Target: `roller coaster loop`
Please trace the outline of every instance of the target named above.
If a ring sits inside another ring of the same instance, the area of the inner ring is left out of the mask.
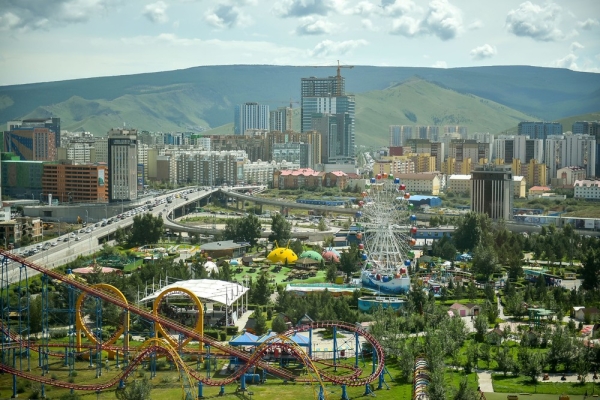
[[[7,258],[19,263],[21,267],[36,270],[50,279],[62,282],[81,293],[77,300],[76,317],[77,328],[90,340],[91,344],[74,343],[71,352],[80,352],[84,349],[107,351],[124,357],[124,365],[115,376],[98,383],[75,383],[53,379],[46,374],[35,373],[3,358],[0,364],[0,370],[13,375],[13,385],[16,385],[15,376],[44,384],[76,390],[101,391],[116,385],[122,386],[127,377],[147,359],[160,354],[168,357],[176,366],[182,379],[182,387],[186,388],[184,398],[188,398],[195,380],[199,387],[203,385],[222,387],[239,379],[245,380],[244,374],[252,368],[258,368],[269,374],[290,382],[304,382],[319,385],[318,399],[325,399],[324,382],[344,386],[363,386],[370,387],[371,383],[380,378],[384,369],[385,354],[382,347],[372,335],[361,327],[354,324],[336,321],[323,321],[300,326],[281,335],[274,336],[250,352],[223,343],[203,334],[201,314],[194,329],[159,314],[158,301],[151,311],[131,303],[115,288],[109,285],[98,285],[92,286],[4,251],[0,251],[0,262],[4,268]],[[319,328],[332,328],[341,329],[363,337],[373,348],[371,373],[362,371],[358,366],[339,365],[334,362],[338,368],[350,371],[344,375],[330,373],[317,365],[331,366],[324,361],[314,361],[298,346],[289,339],[294,333]],[[86,327],[82,319],[82,308],[86,296],[91,296],[114,305],[122,310],[123,320],[115,335],[103,342]],[[227,377],[217,379],[200,373],[189,366],[181,358],[182,354],[202,356],[203,352],[185,345],[194,340],[206,349],[239,361],[240,367]],[[153,323],[156,335],[138,347],[129,347],[128,339],[121,345],[117,345],[115,337],[128,336],[129,317],[131,313]],[[3,350],[16,346],[30,350],[45,351],[45,357],[61,354],[48,352],[50,347],[65,347],[65,343],[57,344],[45,342],[45,350],[40,348],[26,337],[11,333],[6,321],[1,321],[5,339],[0,344]],[[300,375],[266,359],[276,348],[302,363],[306,369],[306,375]],[[198,310],[203,310],[202,306],[194,295],[178,288],[177,292],[187,294],[196,304]],[[183,340],[177,343],[167,334],[167,330],[178,333]],[[159,332],[163,338],[158,338]]]

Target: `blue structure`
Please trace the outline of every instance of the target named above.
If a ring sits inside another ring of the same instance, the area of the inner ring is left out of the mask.
[[[431,207],[441,207],[442,205],[442,201],[439,197],[435,196],[413,195],[412,194],[409,200],[408,200],[410,204],[411,204],[416,207],[424,205],[427,205]]]

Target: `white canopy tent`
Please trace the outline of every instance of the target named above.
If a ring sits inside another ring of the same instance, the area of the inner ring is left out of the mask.
[[[173,288],[183,288],[188,290],[195,294],[199,299],[222,304],[228,306],[232,305],[246,293],[249,289],[237,283],[217,280],[203,279],[180,281],[170,284],[141,299],[139,302],[143,303],[154,300],[165,290]]]
[[[245,311],[244,304],[244,296],[250,289],[238,283],[217,280],[205,279],[178,281],[165,286],[140,300],[139,303],[145,303],[155,300],[163,291],[173,288],[183,288],[188,290],[195,294],[203,303],[219,303],[225,305],[226,325],[236,319],[233,315],[239,315],[240,305],[237,300],[241,299],[241,306],[242,312]],[[233,306],[237,306],[237,312],[230,312]],[[169,297],[178,295],[175,291],[167,296]]]

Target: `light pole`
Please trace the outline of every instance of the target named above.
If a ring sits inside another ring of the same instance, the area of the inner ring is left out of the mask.
[[[88,225],[89,219],[88,209],[85,210],[86,215],[86,219],[85,223],[86,221],[86,226]]]

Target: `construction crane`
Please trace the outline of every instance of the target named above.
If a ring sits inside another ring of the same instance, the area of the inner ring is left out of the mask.
[[[322,65],[324,66],[318,65],[313,66],[311,67],[318,68],[337,68],[337,76],[336,74],[337,86],[335,96],[340,96],[342,95],[341,91],[342,83],[341,68],[346,68],[351,69],[355,67],[352,65],[342,65],[338,59],[337,61],[337,65]]]

